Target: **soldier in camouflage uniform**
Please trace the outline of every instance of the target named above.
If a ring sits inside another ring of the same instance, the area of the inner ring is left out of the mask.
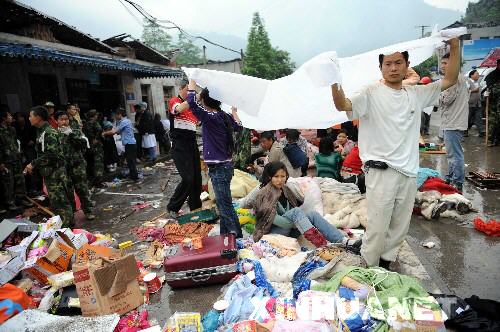
[[[83,212],[88,220],[92,220],[96,218],[92,213],[92,203],[90,197],[86,172],[86,162],[82,153],[88,146],[88,141],[83,135],[79,129],[70,127],[68,114],[62,110],[56,113],[55,118],[58,124],[58,130],[61,134],[61,141],[65,158],[67,175],[71,181],[72,185],[80,200]]]
[[[489,139],[494,147],[500,144],[500,59],[498,59],[496,69],[490,73],[485,77],[489,93],[489,110],[488,114],[489,132]]]
[[[236,133],[236,137],[235,141],[236,141],[235,147],[236,149],[234,157],[234,167],[241,170],[246,171],[251,157],[251,134],[250,129],[244,128],[242,130]]]
[[[88,139],[90,144],[90,152],[93,158],[93,164],[94,180],[94,184],[98,186],[101,184],[102,178],[104,174],[104,163],[102,135],[103,130],[101,126],[98,121],[98,114],[96,110],[89,110],[89,120],[84,124],[83,129],[85,135]]]
[[[25,167],[25,172],[31,173],[34,170],[38,171],[44,179],[53,212],[61,217],[64,226],[68,227],[74,226],[74,212],[69,199],[73,199],[73,192],[70,187],[69,180],[66,172],[61,139],[60,134],[48,124],[48,114],[47,109],[42,106],[38,106],[31,109],[29,118],[31,125],[37,128],[37,137],[36,144],[37,158]]]
[[[9,210],[14,211],[19,209],[16,202],[28,207],[33,205],[26,199],[26,189],[22,166],[22,157],[20,149],[20,143],[17,141],[15,128],[11,126],[13,119],[10,113],[6,110],[0,110],[0,168],[1,186],[3,193],[4,204]]]

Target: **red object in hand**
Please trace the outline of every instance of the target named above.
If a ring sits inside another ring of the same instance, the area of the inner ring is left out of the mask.
[[[474,227],[478,230],[490,236],[499,237],[500,237],[500,222],[495,220],[490,220],[487,222],[478,217],[478,218],[474,219]]]

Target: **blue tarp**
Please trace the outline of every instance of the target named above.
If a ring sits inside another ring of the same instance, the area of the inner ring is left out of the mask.
[[[35,59],[79,65],[110,69],[111,70],[125,71],[132,72],[137,77],[181,77],[183,74],[181,70],[174,68],[166,68],[158,66],[149,66],[128,62],[126,58],[109,58],[75,53],[67,51],[62,51],[47,47],[43,47],[29,44],[7,43],[0,43],[0,56],[22,58]]]

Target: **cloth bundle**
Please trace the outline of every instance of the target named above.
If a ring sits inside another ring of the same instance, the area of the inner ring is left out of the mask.
[[[457,193],[446,195],[444,195],[437,191],[423,191],[425,192],[418,191],[415,200],[415,205],[420,208],[422,216],[429,220],[444,217],[459,219],[461,215],[468,213],[472,210],[472,202],[462,195]]]

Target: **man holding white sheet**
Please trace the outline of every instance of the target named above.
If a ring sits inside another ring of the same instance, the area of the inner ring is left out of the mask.
[[[365,87],[357,94],[348,100],[339,84],[333,84],[331,88],[334,104],[338,110],[347,112],[348,119],[360,119],[358,140],[361,158],[365,167],[368,217],[368,225],[363,240],[361,254],[369,266],[380,266],[389,269],[389,264],[396,260],[399,249],[407,234],[417,189],[416,180],[419,164],[418,143],[422,109],[432,105],[438,100],[440,92],[456,84],[459,73],[460,63],[459,39],[449,39],[450,55],[448,70],[443,80],[426,85],[404,86],[403,82],[409,66],[409,56],[407,51],[379,55],[379,66],[384,80]]]

